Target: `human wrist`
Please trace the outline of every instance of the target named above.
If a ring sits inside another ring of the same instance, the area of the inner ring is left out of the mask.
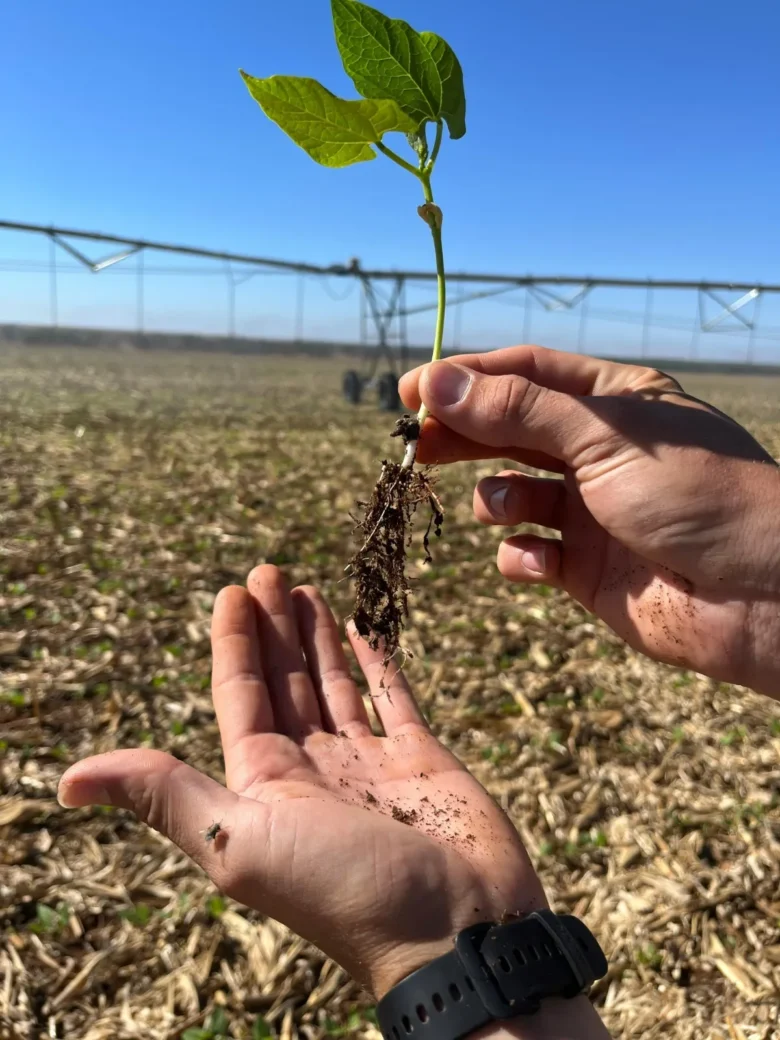
[[[739,673],[735,678],[736,682],[762,694],[780,699],[780,602],[774,599],[753,601],[748,608],[748,621],[745,628],[746,644]]]
[[[373,959],[370,972],[372,992],[379,1002],[390,990],[412,974],[453,949],[454,934],[441,940],[396,946],[377,954]]]
[[[756,472],[755,535],[751,540],[757,547],[755,566],[761,576],[755,596],[749,603],[746,630],[746,650],[743,661],[744,678],[737,681],[760,693],[780,699],[780,549],[780,473],[776,467],[758,467]]]
[[[737,588],[748,589],[758,596],[773,598],[780,595],[780,554],[778,550],[780,527],[780,468],[775,465],[753,465],[743,464],[742,479],[735,482],[744,518],[737,533],[738,549],[732,556],[737,566],[733,567],[728,584],[734,583]]]
[[[485,903],[478,893],[471,893],[464,899],[459,901],[442,933],[434,937],[430,928],[424,931],[428,938],[409,941],[393,942],[387,941],[374,946],[366,966],[372,992],[379,1001],[394,987],[410,975],[453,950],[456,937],[461,930],[486,920],[482,912],[476,908],[475,902]],[[534,884],[529,883],[525,898],[518,903],[514,912],[520,917],[532,912],[550,908],[538,877],[534,876]],[[501,911],[497,910],[488,918],[495,922],[501,917]]]
[[[573,999],[553,998],[543,1001],[539,1011],[533,1015],[521,1016],[508,1020],[493,1022],[471,1035],[469,1040],[608,1040],[609,1034],[602,1020],[586,995],[581,995]]]
[[[493,1040],[602,1040],[609,1036],[586,994],[592,980],[604,977],[609,967],[597,942],[582,921],[546,910],[508,922],[504,928],[486,924],[460,931],[448,955],[434,958],[435,963],[420,964],[420,950],[412,963],[406,950],[402,974],[388,989],[381,985],[377,989],[379,1023],[386,1037],[391,1031],[396,1038],[411,1030],[410,1022],[436,1020],[442,1015],[441,1027],[446,1035]],[[508,973],[516,972],[520,963],[520,974],[510,980]]]

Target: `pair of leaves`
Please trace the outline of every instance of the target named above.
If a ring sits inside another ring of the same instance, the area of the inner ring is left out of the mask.
[[[339,167],[376,158],[372,145],[381,141],[385,133],[398,131],[411,135],[424,134],[425,122],[446,120],[453,139],[465,134],[465,99],[461,66],[449,45],[434,33],[418,33],[405,22],[391,19],[357,0],[331,0],[335,33],[344,67],[365,100],[353,101],[338,98],[312,78],[278,76],[260,79],[241,73],[248,88],[265,113],[316,161],[326,166]]]

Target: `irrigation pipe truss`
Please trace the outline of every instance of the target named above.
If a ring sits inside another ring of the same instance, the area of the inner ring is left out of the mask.
[[[51,238],[73,255],[78,252],[69,248],[61,239],[68,238],[108,243],[125,247],[121,253],[88,266],[99,270],[143,250],[150,250],[285,270],[290,272],[326,276],[356,276],[379,280],[435,281],[435,271],[364,269],[355,260],[350,264],[316,265],[179,245],[58,227],[0,220],[0,228],[40,234]],[[625,278],[557,275],[516,275],[458,272],[450,272],[447,277],[450,282],[512,285],[522,287],[545,285],[671,289],[772,293],[780,293],[780,284],[763,284],[754,282]],[[79,252],[76,259],[86,259]]]
[[[389,340],[396,334],[405,353],[407,317],[435,308],[435,302],[406,306],[406,285],[435,282],[434,271],[364,269],[355,258],[347,264],[318,265],[46,225],[0,220],[0,229],[41,235],[50,241],[49,265],[52,324],[58,325],[57,248],[62,249],[86,269],[96,274],[132,257],[136,257],[138,330],[144,330],[144,257],[147,251],[222,261],[228,287],[228,324],[230,337],[235,336],[236,288],[258,273],[299,274],[295,340],[302,340],[305,277],[312,276],[326,280],[331,277],[352,278],[361,284],[361,342],[368,343],[368,323],[373,323],[380,352],[390,355]],[[598,276],[496,274],[455,271],[448,273],[448,281],[470,287],[450,299],[453,306],[491,297],[500,297],[520,288],[546,311],[580,311],[579,350],[584,343],[590,293],[597,288],[644,289],[646,293],[643,350],[646,354],[655,290],[689,290],[698,293],[696,328],[702,332],[725,331],[728,320],[751,335],[746,360],[753,360],[761,298],[766,294],[780,294],[780,285],[756,282],[604,277]],[[105,243],[118,248],[108,256],[93,261],[72,242]],[[392,283],[384,293],[379,290],[377,283]],[[398,334],[391,331],[395,320],[399,325]],[[242,265],[243,270],[233,270],[231,264]],[[515,303],[508,298],[497,302]],[[456,308],[456,323],[461,310]],[[732,294],[732,300],[721,294]]]

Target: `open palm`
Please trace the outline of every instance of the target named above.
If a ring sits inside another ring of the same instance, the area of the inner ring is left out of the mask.
[[[62,779],[59,797],[68,806],[101,802],[130,808],[195,859],[227,894],[274,917],[317,944],[378,994],[449,946],[453,935],[468,924],[544,906],[542,887],[511,824],[477,782],[430,733],[401,673],[352,632],[349,639],[368,682],[384,736],[374,736],[362,696],[351,676],[333,616],[315,589],[299,588],[290,595],[277,568],[264,565],[250,575],[248,590],[232,586],[218,596],[213,621],[213,694],[226,765],[226,787],[162,752],[138,749],[98,756],[73,766]],[[213,841],[204,840],[204,832],[214,821],[222,826]]]

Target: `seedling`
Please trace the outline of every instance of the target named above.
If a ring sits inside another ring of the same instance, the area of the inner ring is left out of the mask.
[[[36,915],[35,920],[28,924],[28,930],[39,935],[56,936],[67,927],[72,911],[71,907],[63,902],[59,902],[54,909],[42,903],[36,904]]]
[[[206,902],[206,910],[210,917],[217,919],[224,913],[227,906],[225,899],[220,894],[216,894],[209,897]]]
[[[330,0],[335,34],[343,65],[363,99],[348,100],[337,97],[312,78],[280,76],[258,79],[241,71],[247,87],[264,112],[312,158],[326,167],[342,167],[376,158],[377,151],[419,181],[424,199],[417,212],[431,232],[436,264],[438,302],[432,360],[441,358],[446,306],[446,286],[442,236],[442,211],[433,199],[432,178],[439,156],[445,123],[453,140],[464,136],[466,104],[461,66],[451,47],[433,32],[417,32],[404,21],[392,19],[357,0]],[[391,435],[402,438],[405,448],[402,462],[384,461],[371,497],[356,525],[360,546],[347,567],[357,587],[353,618],[358,631],[374,646],[382,643],[387,661],[399,649],[402,629],[408,614],[408,584],[405,563],[416,507],[427,503],[432,514],[424,540],[426,559],[430,561],[428,542],[431,529],[440,536],[443,513],[429,473],[415,469],[417,449],[427,411],[424,405],[416,416],[400,419]],[[411,152],[407,161],[383,141],[390,132],[404,133]],[[433,145],[429,147],[428,126],[433,128]]]
[[[142,902],[138,904],[134,904],[129,908],[120,911],[119,916],[135,926],[141,928],[145,927],[149,922],[153,913],[152,908]]]
[[[182,1033],[182,1040],[229,1040],[229,1024],[226,1013],[221,1007],[216,1007],[202,1027],[189,1028]]]

